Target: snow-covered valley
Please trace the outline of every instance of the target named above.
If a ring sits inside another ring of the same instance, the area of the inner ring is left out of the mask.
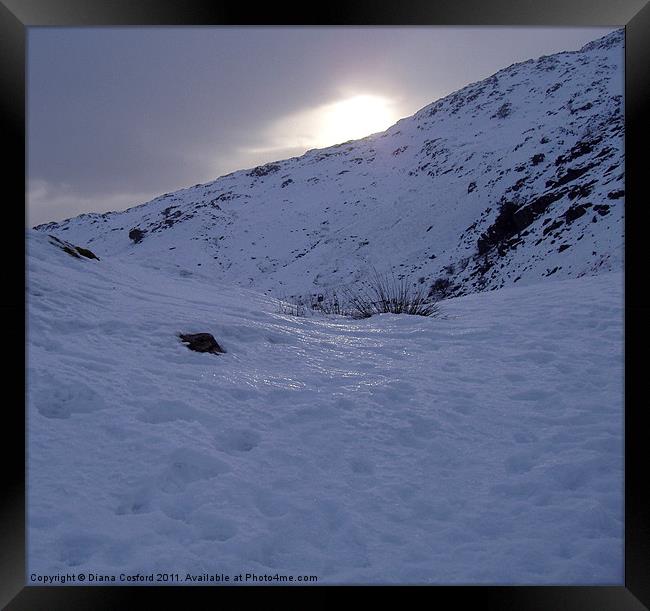
[[[29,573],[48,574],[79,572],[115,575],[141,572],[316,575],[322,583],[620,583],[623,576],[623,383],[622,274],[613,273],[446,299],[441,318],[383,315],[360,321],[334,316],[297,317],[279,313],[275,300],[248,290],[154,272],[124,263],[75,259],[32,232],[29,243]],[[213,332],[227,353],[219,355],[193,353],[175,337],[178,332]]]
[[[527,584],[621,584],[623,580],[623,244],[624,192],[623,127],[623,36],[620,30],[577,51],[520,63],[434,103],[381,134],[225,176],[121,212],[87,215],[27,230],[27,300],[28,575],[101,575],[174,574],[172,585],[189,585],[185,575],[314,575],[318,583]],[[371,266],[403,275],[441,301],[439,317],[384,314],[361,320],[317,312],[295,317],[276,298],[363,284]],[[225,354],[196,353],[179,340],[178,333],[213,333]]]

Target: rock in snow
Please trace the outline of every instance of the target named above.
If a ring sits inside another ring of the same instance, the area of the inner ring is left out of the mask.
[[[215,354],[226,353],[219,345],[213,336],[208,333],[199,333],[197,334],[179,334],[181,341],[187,344],[187,347],[191,350],[198,352],[206,352]]]
[[[66,241],[60,239],[51,235],[49,237],[52,244],[56,246],[74,258],[79,258],[83,257],[85,258],[99,260],[99,258],[91,250],[78,246],[76,246]]]
[[[128,235],[130,239],[136,244],[140,243],[144,237],[144,232],[141,230],[137,228],[132,228]]]

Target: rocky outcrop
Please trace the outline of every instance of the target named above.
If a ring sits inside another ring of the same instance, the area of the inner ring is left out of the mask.
[[[50,235],[50,242],[71,256],[78,258],[83,258],[99,260],[99,258],[93,252],[88,249],[71,244],[54,236]]]
[[[128,234],[130,239],[136,244],[140,243],[144,237],[145,233],[144,231],[138,228],[134,228],[130,230],[129,234]]]

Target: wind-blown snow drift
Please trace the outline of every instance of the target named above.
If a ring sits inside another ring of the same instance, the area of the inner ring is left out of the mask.
[[[322,316],[299,318],[280,314],[273,298],[203,278],[144,267],[127,258],[80,259],[69,256],[42,234],[29,231],[28,242],[28,559],[28,574],[73,574],[196,573],[317,575],[320,583],[623,583],[623,443],[622,274],[616,273],[516,287],[445,300],[444,319],[383,315],[360,321]],[[212,332],[228,353],[217,355],[191,353],[176,337],[176,332]]]

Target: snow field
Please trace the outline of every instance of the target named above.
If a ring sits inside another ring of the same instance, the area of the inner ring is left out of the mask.
[[[28,243],[28,523],[28,573],[81,571],[105,574],[165,572],[314,574],[321,583],[396,583],[621,584],[623,577],[623,286],[620,272],[516,287],[443,301],[443,318],[383,315],[360,321],[324,316],[301,318],[280,314],[275,300],[248,290],[121,261],[77,261],[49,244],[45,236],[30,232]],[[215,355],[192,353],[174,336],[178,332],[211,332],[228,353]]]

